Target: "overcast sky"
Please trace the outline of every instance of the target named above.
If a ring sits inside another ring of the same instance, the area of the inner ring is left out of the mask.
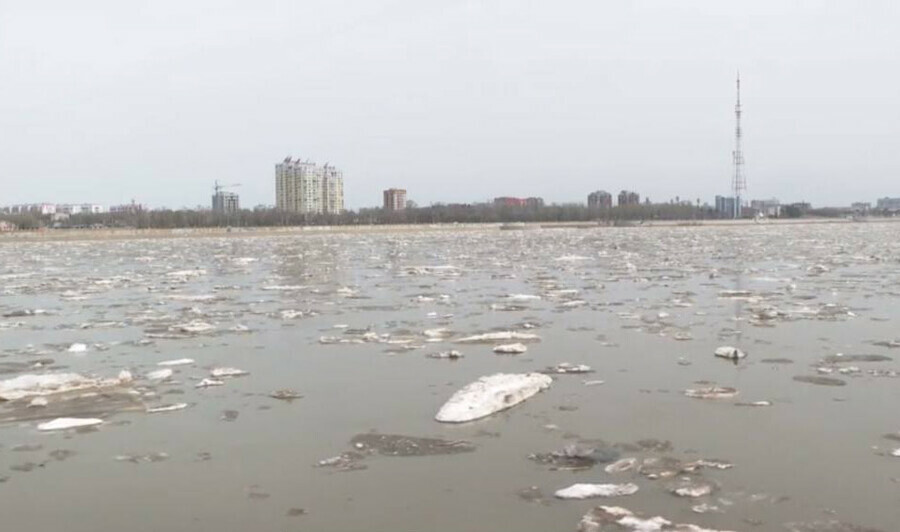
[[[208,205],[214,180],[240,184],[241,205],[274,204],[274,165],[288,154],[343,168],[348,208],[380,204],[382,188],[404,187],[418,203],[482,201],[500,195],[544,197],[548,202],[584,201],[589,191],[633,189],[657,202],[677,197],[710,201],[730,188],[736,69],[742,74],[748,197],[842,205],[900,193],[900,1],[767,1],[429,0],[147,0],[0,0],[0,205],[24,202],[137,202],[170,207]]]

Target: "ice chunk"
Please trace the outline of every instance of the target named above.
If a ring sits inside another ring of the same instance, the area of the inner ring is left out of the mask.
[[[633,458],[624,458],[606,466],[604,470],[608,473],[618,473],[628,471],[634,468],[638,465],[638,459],[631,457]]]
[[[103,423],[103,420],[96,418],[57,418],[48,422],[42,423],[37,426],[38,430],[44,431],[67,430],[65,429],[79,428],[98,425]]]
[[[583,364],[574,364],[567,362],[563,362],[553,366],[548,367],[542,372],[549,374],[581,374],[594,372],[590,366]]]
[[[526,341],[540,341],[540,337],[532,333],[524,333],[513,331],[501,331],[479,334],[466,337],[456,340],[457,343],[487,343],[517,340],[521,342]]]
[[[147,373],[146,378],[149,380],[164,380],[170,378],[174,373],[172,369],[168,368],[164,368]]]
[[[714,353],[716,357],[724,358],[732,360],[739,360],[745,358],[746,354],[741,350],[735,347],[729,346],[723,346],[717,348]]]
[[[196,388],[203,388],[217,386],[221,386],[225,384],[224,381],[220,380],[212,379],[208,378],[204,378],[195,385]]]
[[[79,374],[71,373],[47,374],[40,375],[32,374],[21,375],[12,379],[0,381],[0,400],[11,401],[27,397],[47,395],[71,391],[120,385],[131,381],[131,373],[123,372],[118,379],[96,379],[85,377]]]
[[[234,377],[250,375],[247,371],[232,367],[220,367],[212,369],[210,373],[212,377],[218,379],[228,377]]]
[[[516,405],[550,387],[552,380],[549,376],[538,373],[526,374],[496,374],[483,377],[459,390],[442,406],[435,418],[438,422],[453,423],[460,423],[482,418]]]
[[[162,413],[175,411],[184,409],[188,407],[188,403],[176,403],[174,404],[164,405],[147,409],[147,413]]]
[[[74,353],[82,353],[87,352],[88,348],[87,344],[81,343],[73,343],[68,347],[67,352]]]
[[[609,530],[629,530],[637,532],[660,532],[664,531],[679,532],[731,532],[724,530],[720,531],[704,528],[691,524],[674,524],[670,521],[660,516],[649,518],[644,518],[625,508],[608,506],[598,506],[587,513],[581,520],[578,527],[578,532],[601,532]]]
[[[158,363],[157,366],[172,366],[189,365],[195,363],[195,359],[185,358],[177,359],[163,361]]]
[[[612,497],[632,495],[638,491],[638,486],[632,483],[620,484],[595,484],[579,483],[557,491],[553,494],[558,498],[563,499],[583,499],[599,497]]]
[[[688,397],[702,399],[716,399],[733,398],[739,393],[735,388],[729,387],[711,386],[711,387],[695,389],[688,389],[683,392]]]
[[[527,352],[527,346],[521,343],[515,343],[511,344],[504,344],[493,347],[493,352],[499,354],[521,354]]]

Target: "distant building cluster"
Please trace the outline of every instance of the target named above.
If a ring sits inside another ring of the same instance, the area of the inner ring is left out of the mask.
[[[82,214],[99,214],[107,212],[106,207],[98,204],[65,204],[37,203],[35,204],[22,204],[3,207],[0,211],[6,214],[16,214],[20,215],[29,214],[43,216],[61,214],[69,215]]]
[[[327,164],[320,166],[313,162],[288,157],[276,166],[276,209],[304,214],[341,214],[344,210],[343,175],[341,171]]]
[[[404,189],[392,188],[383,191],[383,209],[387,211],[398,211],[406,209],[407,195],[407,191]]]
[[[497,197],[493,199],[493,205],[496,207],[518,207],[537,208],[545,206],[543,198],[537,197],[520,198],[518,197]]]

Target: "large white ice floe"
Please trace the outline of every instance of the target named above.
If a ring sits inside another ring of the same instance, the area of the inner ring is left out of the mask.
[[[12,401],[28,397],[49,395],[71,391],[122,385],[131,382],[131,374],[127,372],[122,372],[117,379],[98,379],[86,377],[75,373],[39,374],[27,374],[18,376],[14,378],[0,381],[0,400]]]
[[[513,331],[500,331],[468,336],[455,341],[459,343],[476,343],[483,342],[488,343],[492,342],[518,340],[519,341],[540,341],[540,337],[532,333],[524,333]]]
[[[442,406],[435,418],[438,422],[453,423],[461,423],[482,418],[516,405],[537,394],[551,385],[552,377],[538,373],[529,373],[527,374],[496,374],[483,377],[459,390]]]
[[[601,497],[612,497],[632,495],[638,491],[638,486],[632,483],[620,484],[596,484],[578,483],[555,492],[555,497],[562,499],[583,499]]]
[[[103,420],[96,418],[57,418],[51,421],[39,424],[37,428],[42,431],[50,431],[63,430],[75,428],[80,428],[98,425],[103,423]]]

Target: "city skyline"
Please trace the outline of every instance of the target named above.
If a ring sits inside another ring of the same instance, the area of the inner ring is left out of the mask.
[[[0,173],[5,203],[45,202],[119,204],[136,197],[143,203],[174,208],[208,202],[209,173],[226,182],[243,182],[242,205],[274,204],[270,162],[287,152],[316,154],[318,160],[338,161],[347,178],[346,208],[375,206],[383,188],[401,182],[418,203],[486,201],[508,193],[545,198],[548,204],[582,200],[587,190],[632,188],[659,202],[677,196],[702,199],[728,194],[733,138],[734,72],[741,67],[746,108],[748,197],[806,200],[818,205],[837,205],[899,195],[900,155],[893,147],[900,139],[896,22],[897,7],[891,2],[870,2],[862,6],[817,2],[800,6],[771,1],[729,5],[703,3],[603,5],[572,1],[560,6],[472,1],[457,5],[400,1],[390,6],[352,1],[342,7],[314,0],[301,6],[271,0],[250,8],[160,1],[139,17],[126,6],[101,0],[86,6],[57,3],[4,5],[0,31],[0,74],[3,78]],[[300,33],[284,31],[296,17],[338,20],[337,27]],[[241,37],[228,35],[237,26]]]

